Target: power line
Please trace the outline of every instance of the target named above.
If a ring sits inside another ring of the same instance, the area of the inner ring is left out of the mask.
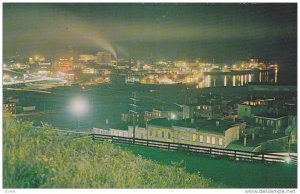
[[[139,101],[136,97],[136,92],[132,92],[132,96],[133,97],[129,98],[132,102],[132,103],[128,105],[132,108],[129,109],[129,113],[133,114],[132,115],[133,127],[133,145],[135,142],[135,138],[136,132],[135,134],[136,122],[136,118],[138,115],[137,109],[138,105],[137,106],[137,101]]]

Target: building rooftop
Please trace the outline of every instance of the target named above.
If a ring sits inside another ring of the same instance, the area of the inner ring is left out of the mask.
[[[149,125],[153,125],[158,126],[167,127],[171,128],[172,126],[179,127],[192,128],[199,131],[207,132],[211,133],[211,132],[219,134],[223,134],[223,132],[227,130],[230,127],[240,122],[236,123],[226,120],[219,120],[211,119],[213,120],[198,119],[194,121],[194,123],[191,122],[191,119],[175,120],[169,120],[165,118],[160,118],[158,119],[154,119],[148,122]],[[219,123],[217,127],[217,122],[219,122]]]
[[[158,119],[153,119],[148,122],[147,124],[152,125],[167,127],[172,127],[175,122],[175,120],[169,120],[166,118],[156,118]]]
[[[285,117],[288,115],[284,114],[280,114],[270,113],[264,113],[266,114],[262,114],[254,115],[254,117],[261,117],[268,118],[272,118],[276,119],[277,118]]]
[[[154,107],[153,110],[164,111],[181,111],[181,107],[176,105],[167,105],[159,107]]]
[[[109,127],[112,129],[124,130],[128,130],[128,124],[125,122],[121,122],[119,123],[113,124]]]
[[[194,106],[207,105],[208,106],[221,105],[222,103],[218,101],[214,102],[197,102],[186,104],[184,105],[189,106]]]

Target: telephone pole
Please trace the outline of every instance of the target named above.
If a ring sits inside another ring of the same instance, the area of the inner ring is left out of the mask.
[[[129,99],[133,102],[130,104],[129,104],[131,108],[130,107],[129,113],[132,114],[133,128],[133,144],[135,144],[135,138],[136,132],[135,134],[136,124],[136,117],[138,116],[138,112],[136,111],[138,106],[137,106],[136,102],[139,100],[136,98],[136,92],[132,92],[132,97]]]

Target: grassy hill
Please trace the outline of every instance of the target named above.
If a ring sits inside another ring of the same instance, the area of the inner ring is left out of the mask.
[[[170,151],[135,145],[125,145],[119,145],[125,150],[130,150],[133,154],[142,156],[143,158],[151,160],[163,165],[177,164],[177,166],[184,167],[186,172],[193,173],[201,172],[201,175],[221,185],[226,185],[226,188],[297,188],[297,166],[292,164],[282,163],[267,164],[260,162],[254,162],[238,161],[214,158],[192,153],[181,151]]]
[[[27,122],[19,122],[8,116],[4,116],[3,123],[3,187],[6,188],[199,188],[216,187],[221,186],[214,182],[199,175],[187,173],[184,169],[174,165],[163,165],[134,155],[130,152],[117,147],[108,142],[99,144],[91,141],[90,139],[80,138],[76,139],[62,135],[52,130],[46,126],[42,129],[33,127],[31,123]]]

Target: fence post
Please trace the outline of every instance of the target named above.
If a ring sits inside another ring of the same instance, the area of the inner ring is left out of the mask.
[[[147,138],[147,148],[149,145],[149,140]]]
[[[234,160],[237,160],[237,151],[235,149],[234,154]]]
[[[95,134],[92,134],[92,140],[95,141]]]
[[[168,142],[168,150],[170,150],[170,142]]]
[[[212,151],[212,148],[210,146],[209,150],[209,154],[211,158]]]
[[[264,154],[262,154],[262,161],[266,160],[264,158]]]

